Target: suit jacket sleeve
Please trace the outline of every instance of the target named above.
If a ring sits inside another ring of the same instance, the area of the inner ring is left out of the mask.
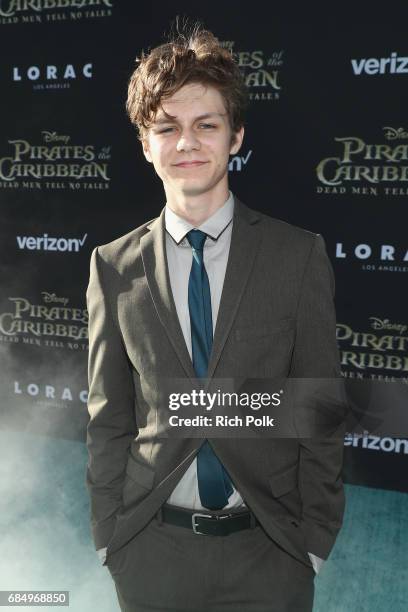
[[[89,283],[86,294],[89,319],[88,394],[88,410],[90,418],[87,428],[87,436],[88,462],[86,474],[86,484],[90,495],[91,509],[91,526],[96,549],[106,547],[113,533],[116,516],[122,504],[122,490],[129,446],[137,431],[134,413],[135,394],[130,364],[125,351],[118,326],[114,318],[104,284],[102,271],[107,266],[96,247],[91,254]]]
[[[342,385],[339,355],[336,339],[336,315],[333,301],[335,286],[334,276],[330,261],[326,252],[324,240],[320,235],[316,235],[305,269],[298,307],[296,337],[290,376],[296,378],[322,378],[339,379],[339,385]],[[299,477],[299,486],[302,499],[302,526],[306,537],[307,551],[323,559],[327,558],[342,524],[345,503],[343,486],[341,474],[343,461],[345,422],[340,405],[340,414],[334,435],[321,438],[300,438]]]

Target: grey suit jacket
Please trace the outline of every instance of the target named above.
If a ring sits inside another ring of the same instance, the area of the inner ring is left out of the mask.
[[[87,303],[89,315],[88,407],[90,418],[87,430],[88,462],[86,480],[91,502],[91,526],[96,550],[107,546],[107,555],[126,545],[148,522],[166,500],[204,442],[198,438],[165,439],[157,435],[157,412],[162,404],[161,385],[163,378],[194,378],[195,374],[181,330],[171,290],[165,248],[164,207],[160,216],[108,244],[94,248],[91,256]],[[335,336],[334,277],[322,237],[250,209],[236,198],[230,250],[207,378],[253,377],[340,378],[339,356]],[[308,551],[325,560],[329,554],[341,525],[344,511],[344,494],[341,476],[344,426],[341,422],[336,438],[328,439],[259,439],[217,438],[209,441],[246,502],[273,540],[306,565],[311,565]]]

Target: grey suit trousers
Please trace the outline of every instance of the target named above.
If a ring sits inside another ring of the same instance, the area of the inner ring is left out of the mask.
[[[114,581],[121,610],[127,612],[311,612],[313,606],[315,570],[296,559],[277,545],[259,525],[225,536],[195,535],[192,530],[162,522],[160,510],[146,527],[124,546],[108,556],[107,565]]]

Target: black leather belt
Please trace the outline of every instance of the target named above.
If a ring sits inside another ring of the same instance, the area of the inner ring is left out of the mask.
[[[191,529],[195,534],[204,535],[225,536],[244,529],[253,528],[259,523],[256,518],[250,511],[246,511],[237,513],[213,514],[201,511],[197,512],[192,510],[176,508],[166,504],[161,507],[161,517],[163,521],[174,525]]]

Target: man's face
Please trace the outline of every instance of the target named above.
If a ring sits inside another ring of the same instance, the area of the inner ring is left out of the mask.
[[[237,153],[242,143],[244,128],[235,134],[235,139],[231,145],[232,133],[222,96],[216,88],[198,83],[191,83],[184,86],[170,97],[162,101],[162,106],[166,113],[174,117],[168,120],[160,108],[142,143],[146,159],[153,164],[156,172],[163,181],[167,196],[196,196],[211,192],[222,183],[228,187],[228,155]]]

